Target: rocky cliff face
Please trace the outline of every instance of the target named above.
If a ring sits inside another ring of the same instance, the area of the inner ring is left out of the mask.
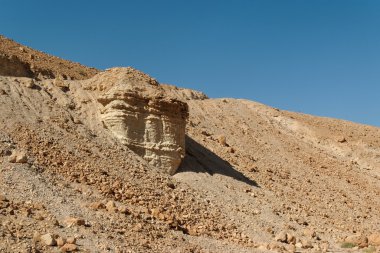
[[[97,100],[101,105],[101,119],[105,127],[109,129],[114,136],[140,156],[149,161],[149,163],[164,170],[170,174],[174,174],[181,162],[185,154],[185,134],[186,120],[188,116],[188,109],[187,104],[165,94],[165,91],[155,80],[144,74],[131,68],[113,68],[97,75],[88,81],[87,88],[99,91]]]

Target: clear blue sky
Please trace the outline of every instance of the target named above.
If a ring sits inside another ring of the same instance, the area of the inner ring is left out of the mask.
[[[91,1],[77,0],[53,1],[42,0],[36,1],[0,0],[0,33],[26,45],[55,55],[101,69],[117,66],[132,66],[149,74],[162,82],[200,90],[212,97],[229,97],[250,99],[283,109],[350,120],[367,124],[380,126],[380,0],[231,0],[207,1],[190,0]]]

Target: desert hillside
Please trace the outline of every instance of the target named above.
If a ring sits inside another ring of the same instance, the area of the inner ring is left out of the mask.
[[[0,36],[0,252],[276,252],[380,252],[380,129],[345,121],[284,111],[247,100],[233,99],[211,99],[201,92],[160,83],[146,74],[132,68],[117,68],[101,71],[39,52]]]

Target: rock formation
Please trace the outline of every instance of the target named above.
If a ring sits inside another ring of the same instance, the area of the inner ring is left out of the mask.
[[[185,152],[185,134],[186,120],[188,116],[188,109],[187,104],[175,98],[168,96],[165,91],[155,80],[144,74],[131,68],[114,68],[101,73],[90,79],[88,87],[100,91],[98,95],[98,102],[102,105],[101,114],[101,119],[105,127],[109,129],[113,134],[117,138],[140,156],[147,160],[151,164],[164,170],[170,174],[174,174],[180,164]]]

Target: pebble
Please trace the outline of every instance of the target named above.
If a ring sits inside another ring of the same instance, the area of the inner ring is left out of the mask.
[[[66,241],[68,244],[75,244],[76,242],[76,238],[74,237],[68,237]]]
[[[78,249],[77,245],[68,243],[67,243],[59,249],[61,250],[59,251],[64,252],[72,252],[77,250]]]
[[[108,201],[106,205],[105,206],[107,211],[111,212],[115,212],[117,210],[116,205],[114,201]]]
[[[27,161],[27,157],[25,153],[23,152],[14,151],[10,157],[9,158],[9,162],[14,163],[26,163]]]
[[[41,242],[48,246],[55,246],[56,244],[57,243],[52,234],[48,233],[49,234],[42,235],[40,238]]]
[[[368,244],[369,244],[373,246],[380,246],[380,232],[376,232],[378,233],[374,233],[368,236]]]
[[[368,238],[365,236],[361,234],[356,234],[358,235],[352,235],[345,238],[344,242],[353,244],[359,247],[359,248],[363,248],[368,246]]]
[[[60,237],[59,236],[56,240],[57,246],[61,247],[62,246],[66,243],[64,238]]]
[[[69,217],[64,220],[65,225],[66,223],[67,225],[67,227],[71,227],[76,225],[77,226],[84,226],[85,224],[85,220],[80,218]]]
[[[275,238],[275,241],[281,242],[285,243],[287,240],[287,233],[285,231],[281,231],[275,236],[274,240]]]
[[[100,202],[94,202],[90,204],[89,207],[90,209],[95,210],[104,209],[106,208],[104,204]]]

